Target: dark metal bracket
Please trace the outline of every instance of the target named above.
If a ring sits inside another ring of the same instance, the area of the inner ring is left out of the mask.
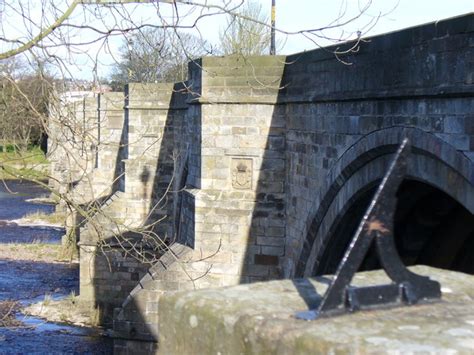
[[[351,312],[363,309],[370,309],[387,306],[411,305],[423,301],[441,298],[440,284],[428,277],[418,275],[408,270],[399,257],[393,238],[393,222],[397,199],[396,194],[398,189],[406,174],[407,166],[407,159],[410,149],[408,139],[405,139],[400,146],[373,198],[332,280],[317,309],[296,313],[297,318],[308,320]],[[390,284],[361,287],[351,287],[350,282],[362,263],[374,239],[376,244],[376,249],[381,265],[392,281]]]

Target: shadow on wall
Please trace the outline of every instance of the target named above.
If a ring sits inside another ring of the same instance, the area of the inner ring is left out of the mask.
[[[160,152],[153,164],[136,172],[140,185],[137,191],[143,197],[151,186],[158,191],[168,186],[169,173],[174,170],[175,196],[147,217],[151,223],[167,213],[176,219],[157,227],[161,234],[173,229],[177,220],[180,226],[176,242],[172,244],[132,291],[115,315],[116,351],[151,351],[156,345],[145,342],[158,340],[158,300],[161,292],[220,286],[282,277],[311,276],[332,237],[334,222],[342,223],[346,208],[362,196],[362,202],[355,204],[354,218],[348,224],[353,224],[370,198],[370,191],[384,174],[394,151],[406,135],[417,144],[409,170],[412,177],[450,192],[461,204],[466,205],[473,194],[472,163],[456,143],[450,134],[453,129],[445,122],[447,116],[468,117],[473,104],[464,92],[473,88],[455,86],[464,80],[451,65],[439,65],[449,71],[434,79],[431,66],[419,68],[414,75],[412,63],[434,52],[441,63],[449,63],[459,56],[469,58],[468,35],[461,31],[458,51],[438,53],[442,45],[426,45],[426,36],[434,35],[427,24],[424,30],[414,29],[373,39],[354,56],[348,57],[354,64],[346,67],[325,49],[288,57],[245,58],[244,64],[237,58],[202,58],[199,70],[190,71],[194,90],[200,94],[199,100],[180,110],[168,110],[164,126]],[[437,23],[435,33],[436,39],[459,35]],[[173,169],[169,162],[171,146],[177,147],[181,162]],[[393,81],[393,73],[386,73],[386,67],[394,64],[399,70],[399,81]],[[448,78],[457,78],[446,96],[443,91]],[[153,210],[160,195],[149,204]],[[348,226],[341,234],[352,234]],[[259,74],[266,78],[262,87]],[[334,264],[335,253],[328,257]],[[176,336],[187,336],[176,331]]]
[[[474,133],[470,115],[472,108],[472,91],[468,71],[454,70],[453,62],[464,68],[474,50],[466,44],[472,40],[472,14],[466,16],[373,38],[356,53],[342,56],[350,65],[345,65],[335,58],[331,48],[287,57],[272,119],[268,126],[268,136],[259,171],[254,208],[241,282],[280,277],[300,277],[334,273],[397,148],[406,136],[413,142],[413,153],[409,159],[408,176],[400,188],[395,218],[395,240],[399,254],[406,265],[421,264],[473,274],[474,260],[471,252],[474,241],[474,171],[472,146],[457,141],[462,134],[465,143]],[[380,265],[372,250],[366,257],[360,270],[379,269]],[[452,52],[445,52],[440,42],[451,46]],[[427,57],[436,65],[412,65],[426,62]],[[344,158],[349,159],[351,164],[343,165]],[[387,67],[398,69],[386,71]]]
[[[107,247],[100,251],[105,257],[97,255],[95,259],[94,291],[97,302],[104,312],[106,324],[111,321],[112,310],[124,304],[128,306],[115,311],[114,329],[116,334],[126,333],[128,339],[135,339],[134,351],[152,352],[158,339],[155,328],[147,326],[151,323],[157,324],[157,307],[152,308],[144,301],[152,295],[142,291],[136,298],[138,291],[133,288],[146,283],[147,276],[151,275],[150,267],[155,264],[154,269],[165,264],[166,254],[171,254],[169,263],[173,263],[180,252],[171,252],[169,247],[179,239],[175,229],[174,216],[179,216],[183,189],[186,182],[186,164],[189,146],[185,141],[175,139],[182,134],[186,109],[186,94],[183,83],[173,85],[166,84],[140,88],[136,86],[129,89],[126,99],[126,119],[127,159],[125,163],[125,197],[122,212],[132,214],[142,222],[134,228],[124,232],[118,237],[106,236]],[[119,335],[115,345],[120,348],[121,341]],[[169,282],[171,289],[173,281],[168,278],[165,282]],[[121,166],[121,161],[117,161],[117,166]],[[153,107],[147,107],[151,102]]]
[[[114,168],[112,194],[118,191],[124,192],[125,186],[125,169],[124,165],[123,160],[127,158],[128,154],[128,132],[129,128],[128,126],[129,122],[128,117],[128,111],[124,111],[123,123],[121,131],[119,145],[115,161]],[[127,103],[128,98],[125,92],[124,104],[126,107]],[[100,120],[99,123],[100,126]]]
[[[187,95],[184,83],[177,83],[167,89],[172,93],[166,92],[165,94],[170,96],[166,118],[162,128],[160,124],[160,143],[159,154],[155,164],[155,170],[144,167],[141,177],[144,182],[143,193],[146,189],[145,184],[151,183],[151,193],[144,225],[149,227],[159,239],[155,243],[170,245],[178,240],[175,222],[176,217],[181,213],[177,208],[186,184],[187,158],[187,146],[182,140],[182,130],[187,106],[186,101]]]
[[[75,224],[74,222],[76,239],[80,240],[80,229],[86,226],[89,220],[119,191],[124,191],[124,184],[125,178],[123,160],[127,157],[128,135],[127,133],[128,129],[127,118],[123,111],[123,94],[114,93],[98,94],[97,103],[96,132],[98,143],[95,147],[96,149],[94,168],[89,175],[83,177],[80,184],[76,188],[86,196],[87,200],[78,207],[89,215],[87,218],[79,213],[75,213]],[[116,138],[118,133],[118,141]]]

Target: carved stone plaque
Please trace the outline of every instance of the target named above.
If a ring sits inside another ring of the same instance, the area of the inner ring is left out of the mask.
[[[232,180],[232,184],[233,188],[238,189],[252,189],[252,179],[253,171],[252,167],[253,163],[252,159],[238,158],[232,158],[231,171]]]

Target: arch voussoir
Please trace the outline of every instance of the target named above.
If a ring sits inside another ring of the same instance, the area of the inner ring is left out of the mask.
[[[328,174],[324,187],[320,190],[319,199],[320,203],[314,207],[314,211],[306,226],[307,232],[296,268],[296,276],[307,276],[313,274],[328,242],[327,238],[337,222],[347,210],[349,205],[363,192],[373,187],[383,176],[394,152],[404,138],[409,138],[411,145],[412,151],[408,164],[407,178],[431,185],[451,196],[469,211],[474,214],[474,202],[470,196],[474,196],[473,162],[449,144],[435,135],[413,127],[399,127],[395,126],[373,132],[361,138],[346,150],[335,163]]]

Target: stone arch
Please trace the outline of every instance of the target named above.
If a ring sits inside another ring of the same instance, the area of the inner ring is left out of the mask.
[[[432,134],[416,128],[406,127],[392,127],[373,132],[363,137],[345,151],[331,169],[317,200],[319,202],[313,215],[309,220],[306,228],[307,232],[296,268],[296,277],[313,275],[329,240],[330,232],[346,212],[350,205],[368,190],[374,188],[383,176],[394,152],[405,137],[409,138],[413,150],[408,163],[408,179],[419,181],[434,187],[444,192],[465,207],[470,213],[474,213],[474,163],[463,154],[446,142]]]

